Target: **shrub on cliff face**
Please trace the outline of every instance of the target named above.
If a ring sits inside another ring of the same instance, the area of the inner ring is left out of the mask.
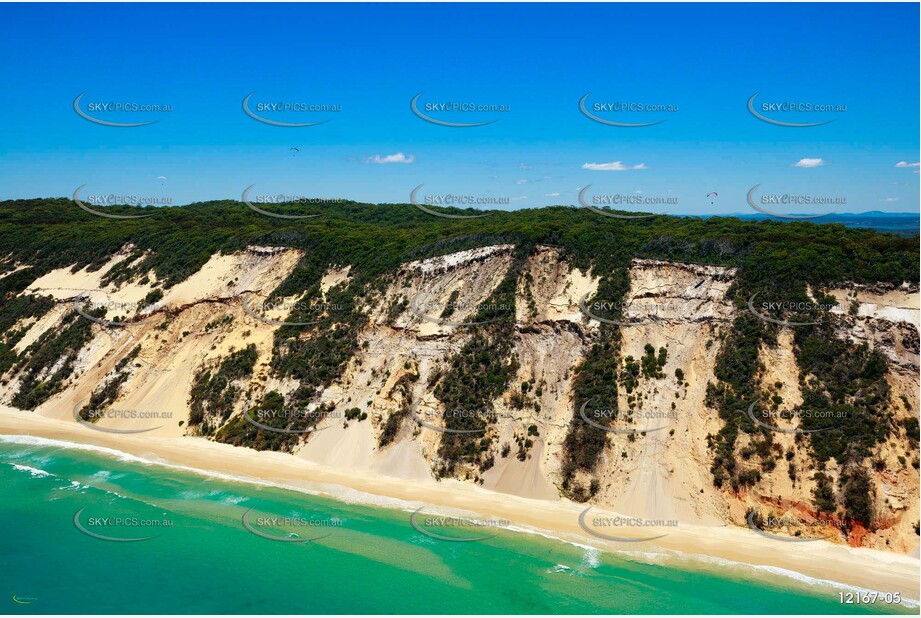
[[[868,474],[863,468],[859,468],[842,477],[843,491],[843,499],[845,514],[848,518],[859,522],[865,527],[870,528],[874,520],[873,513],[872,485]]]
[[[209,433],[217,426],[227,420],[232,412],[240,390],[233,382],[252,376],[252,371],[258,356],[254,343],[245,348],[231,354],[222,360],[215,371],[203,370],[196,375],[190,394],[190,425],[202,425],[204,433]]]
[[[619,333],[613,329],[599,334],[599,341],[592,345],[579,368],[574,382],[573,415],[568,432],[564,440],[564,459],[562,469],[562,489],[572,491],[574,496],[583,494],[570,485],[577,471],[589,472],[593,471],[607,444],[607,432],[590,425],[581,418],[580,411],[584,403],[588,411],[592,405],[612,409],[613,414],[600,416],[595,421],[603,425],[613,422],[617,414],[617,381],[616,364],[610,360],[617,358],[620,344]]]
[[[831,480],[824,472],[816,472],[812,478],[816,483],[813,493],[817,510],[820,513],[832,514],[836,511],[837,507]]]
[[[22,379],[19,390],[10,402],[16,407],[23,409],[34,409],[61,390],[65,380],[72,375],[79,351],[93,338],[92,322],[74,311],[66,315],[58,327],[47,331],[25,350],[14,370],[21,371]],[[104,317],[104,309],[94,309],[88,313],[94,317]]]

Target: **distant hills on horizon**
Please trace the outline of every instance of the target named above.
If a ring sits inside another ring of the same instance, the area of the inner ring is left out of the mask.
[[[759,213],[735,213],[711,215],[678,215],[697,217],[704,219],[715,217],[734,217],[743,220],[774,220],[783,222],[800,221],[807,221],[819,224],[839,223],[847,227],[856,228],[866,228],[902,236],[911,236],[919,234],[919,228],[921,228],[921,213],[892,213],[875,210],[861,213],[834,213],[810,219],[784,219]]]
[[[827,224],[838,223],[851,228],[864,228],[904,236],[918,235],[921,230],[921,212],[889,212],[873,210],[859,213],[833,213],[813,218],[787,219],[755,212],[741,212],[708,214],[688,213],[662,213],[662,215],[689,218],[709,219],[719,217],[753,221],[770,220],[782,222],[804,221],[819,224]],[[166,207],[179,207],[204,204],[213,201],[238,201],[225,198],[187,204],[171,204]],[[813,213],[790,213],[791,215],[803,217]],[[23,197],[9,200],[0,200],[0,204],[6,201],[23,201]],[[67,197],[60,198],[31,198],[34,199],[71,199]],[[549,205],[537,208],[550,208],[557,205]],[[359,201],[347,200],[356,204],[364,203]],[[162,207],[150,205],[145,207],[152,208]],[[534,210],[534,208],[525,208],[521,210]],[[376,206],[384,205],[387,203],[380,203]]]
[[[832,213],[820,218],[839,217],[843,218],[864,217],[912,217],[917,218],[921,217],[921,212],[911,213],[913,212],[889,212],[874,210],[858,213]],[[729,214],[707,215],[692,215],[704,218],[712,216],[730,216],[742,218],[771,218],[770,216],[759,213],[727,213]],[[809,213],[797,213],[801,215]]]

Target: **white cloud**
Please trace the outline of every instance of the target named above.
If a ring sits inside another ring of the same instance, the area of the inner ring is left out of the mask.
[[[519,166],[521,170],[528,170],[532,169],[533,166],[525,163],[523,162],[521,162]]]
[[[793,165],[796,167],[805,168],[813,168],[821,166],[825,164],[824,160],[820,158],[803,158]]]
[[[523,185],[527,183],[529,181],[525,179],[520,179],[516,181],[516,185]]]
[[[617,171],[640,170],[648,169],[644,163],[632,166],[626,166],[620,160],[608,163],[586,163],[582,165],[583,169],[595,171]]]
[[[528,199],[528,196],[516,196],[518,197],[514,197],[508,198],[512,201],[517,201],[524,200]]]
[[[561,194],[558,192],[554,192],[545,194],[544,193],[545,197],[559,197]]]
[[[382,156],[377,154],[367,159],[367,162],[378,164],[401,163],[413,163],[415,159],[414,155],[404,155],[401,151],[395,154]]]
[[[895,166],[895,167],[900,168],[906,168],[917,167],[921,166],[921,162],[910,163],[906,161],[899,161]]]
[[[899,201],[900,198],[896,197],[889,197],[882,201],[889,203],[891,203]]]

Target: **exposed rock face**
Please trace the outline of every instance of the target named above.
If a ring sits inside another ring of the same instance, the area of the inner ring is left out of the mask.
[[[746,509],[765,504],[787,513],[809,513],[814,485],[804,472],[795,483],[782,464],[742,493],[714,487],[707,436],[718,432],[723,423],[705,400],[723,338],[738,311],[727,295],[738,273],[732,268],[638,259],[629,266],[629,290],[623,299],[595,299],[599,277],[572,267],[556,247],[538,247],[525,261],[517,280],[514,314],[514,355],[519,364],[505,391],[493,403],[491,469],[461,475],[496,491],[547,500],[559,500],[564,437],[583,402],[573,401],[573,379],[602,325],[579,308],[583,299],[621,304],[621,355],[609,362],[620,370],[628,358],[663,354],[659,375],[641,378],[630,392],[620,387],[616,407],[621,411],[593,476],[599,485],[591,502],[628,515],[693,523],[745,525]],[[233,418],[274,390],[286,396],[298,388],[297,380],[275,376],[270,367],[276,325],[253,317],[243,302],[267,297],[296,266],[301,252],[277,247],[252,247],[250,251],[212,258],[198,273],[170,289],[153,306],[141,306],[155,280],[103,286],[100,277],[121,258],[96,273],[55,271],[34,282],[23,294],[52,295],[59,303],[49,313],[18,325],[28,331],[15,350],[24,354],[46,333],[54,333],[80,293],[96,303],[111,303],[104,320],[126,315],[123,305],[134,303],[129,326],[93,325],[93,338],[79,350],[75,370],[60,392],[36,408],[39,414],[65,419],[113,376],[120,361],[139,348],[113,407],[170,413],[159,420],[106,418],[98,426],[115,429],[154,429],[150,435],[188,435],[188,403],[195,374],[252,343],[259,355],[250,379],[242,380]],[[429,384],[480,327],[474,317],[515,263],[513,245],[497,245],[404,264],[385,286],[362,301],[369,321],[358,337],[358,350],[338,377],[317,393],[311,408],[328,404],[336,410],[358,409],[366,420],[347,420],[332,414],[295,448],[295,456],[331,466],[416,479],[432,478],[442,433],[414,422],[405,412],[411,408],[437,428],[441,405]],[[838,297],[837,337],[880,349],[889,361],[888,383],[896,421],[918,417],[918,289],[848,286],[824,292]],[[874,454],[884,468],[871,471],[879,528],[850,542],[907,553],[917,550],[918,493],[917,447],[911,447],[900,425]],[[787,406],[802,403],[794,341],[790,329],[780,329],[776,345],[762,345],[760,383],[773,386]],[[813,467],[805,441],[780,432],[774,438],[793,466],[805,472]],[[352,281],[349,267],[331,265],[320,286],[323,295]],[[0,403],[9,403],[21,385],[15,367],[4,378]],[[394,414],[393,437],[382,446],[381,434]],[[605,402],[591,402],[590,410],[605,408]]]

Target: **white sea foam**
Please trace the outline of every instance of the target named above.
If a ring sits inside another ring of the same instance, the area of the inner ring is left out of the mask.
[[[87,489],[89,488],[89,486],[83,485],[77,481],[70,481],[70,485],[64,487],[58,488],[65,490],[71,489],[77,491]]]
[[[94,452],[103,453],[121,461],[140,463],[154,463],[127,453],[110,448],[61,440],[22,435],[0,435],[0,442],[22,445],[44,447],[54,447],[75,450],[89,451]]]
[[[248,500],[248,498],[244,496],[240,496],[220,491],[211,492],[210,497],[214,497],[220,502],[227,505],[234,506],[239,504]]]
[[[234,482],[240,482],[262,486],[280,488],[314,494],[318,494],[321,492],[313,492],[297,487],[265,481],[251,477],[237,476],[157,460],[140,457],[111,448],[47,438],[19,435],[0,435],[0,442],[34,446],[54,447],[73,450],[93,452],[109,456],[119,461],[144,465],[153,465],[186,472],[201,476]]]
[[[57,476],[44,470],[38,469],[30,466],[18,464],[12,464],[13,469],[20,471],[26,471],[30,473],[33,478],[44,478],[52,476]]]
[[[593,569],[597,568],[601,563],[600,550],[593,548],[584,550],[582,561],[584,566]]]

